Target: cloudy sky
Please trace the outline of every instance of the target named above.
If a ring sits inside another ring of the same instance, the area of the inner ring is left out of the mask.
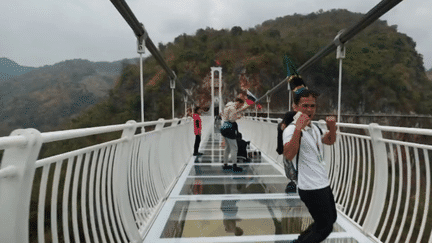
[[[1,0],[0,15],[0,57],[7,57],[22,65],[37,67],[57,63],[64,60],[80,58],[92,61],[115,61],[127,58],[137,57],[136,48],[136,39],[132,31],[109,0]],[[217,29],[230,29],[234,26],[240,26],[245,30],[267,20],[296,13],[306,14],[323,9],[324,11],[336,8],[348,9],[353,12],[365,13],[381,1],[378,0],[131,0],[127,2],[139,21],[144,24],[154,44],[171,42],[181,33],[194,34],[197,29],[209,27]],[[412,37],[417,44],[416,50],[423,55],[426,70],[432,68],[432,0],[404,0],[380,19],[388,21],[389,25],[397,25],[399,32],[404,33]]]

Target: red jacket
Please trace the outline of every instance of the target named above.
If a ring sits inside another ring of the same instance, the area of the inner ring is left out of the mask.
[[[202,122],[200,116],[197,114],[193,114],[193,116],[192,116],[194,120],[194,134],[197,135],[201,135],[202,126]]]

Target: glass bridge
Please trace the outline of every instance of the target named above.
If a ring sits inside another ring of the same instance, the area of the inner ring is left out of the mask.
[[[284,174],[281,157],[276,154],[277,119],[247,117],[238,121],[240,131],[246,141],[250,141],[251,162],[239,164],[243,172],[223,171],[221,160],[224,146],[215,126],[213,116],[203,117],[203,135],[201,149],[204,156],[192,157],[194,137],[192,120],[188,118],[174,118],[174,103],[172,103],[173,119],[144,122],[129,121],[125,124],[42,133],[34,129],[17,129],[9,136],[0,138],[0,243],[67,242],[179,242],[290,242],[313,221],[297,194],[287,194],[283,191],[288,182]],[[339,216],[331,234],[325,242],[381,242],[432,243],[431,173],[432,149],[432,130],[386,126],[338,123],[337,141],[334,146],[324,146],[324,157]],[[331,43],[297,69],[300,73],[337,49],[339,54],[346,42],[403,0],[382,0],[357,23],[348,29],[340,32]],[[169,77],[173,98],[177,76],[169,67],[141,24],[124,0],[110,0],[132,29],[137,38],[141,74],[143,52],[146,47]],[[68,149],[49,156],[41,156],[47,148],[55,149],[59,144]],[[262,99],[287,83],[288,77],[257,100]],[[322,129],[326,129],[324,121],[315,121]],[[182,87],[185,94],[185,103],[191,94]],[[211,85],[212,101],[215,85]]]
[[[240,131],[246,141],[250,141],[250,162],[239,164],[243,172],[223,171],[221,162],[224,145],[211,116],[203,116],[202,156],[192,156],[194,138],[192,118],[187,118],[139,123],[132,121],[119,125],[42,133],[34,129],[15,130],[10,136],[0,138],[0,148],[3,152],[0,171],[0,243],[29,242],[279,242],[290,242],[313,221],[297,194],[286,194],[284,190],[287,182],[281,162],[282,157],[276,154],[277,119],[246,117],[238,121]],[[325,242],[398,242],[415,243],[432,242],[431,177],[432,146],[430,142],[432,130],[383,126],[337,123],[340,128],[336,144],[324,147],[324,156],[339,216],[331,234]],[[111,140],[77,148],[72,146],[68,151],[47,157],[40,157],[41,148],[59,143],[65,144],[92,136],[96,137],[110,134]],[[414,135],[421,142],[399,140],[396,134]],[[325,121],[315,122],[325,130]]]

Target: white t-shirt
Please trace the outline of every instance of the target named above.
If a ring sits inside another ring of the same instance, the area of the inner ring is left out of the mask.
[[[329,182],[326,169],[325,168],[325,162],[323,159],[323,151],[322,136],[318,128],[314,125],[311,127],[306,127],[302,132],[300,148],[299,154],[294,157],[292,161],[295,167],[296,165],[296,156],[300,156],[298,166],[298,187],[302,190],[315,190],[324,188],[329,186]],[[295,124],[291,124],[283,131],[283,144],[290,142],[295,130]]]

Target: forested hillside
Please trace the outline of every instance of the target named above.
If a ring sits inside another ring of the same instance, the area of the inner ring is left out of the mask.
[[[239,74],[246,72],[242,88],[247,88],[258,96],[262,95],[286,76],[283,60],[284,56],[288,56],[294,64],[298,67],[333,40],[339,31],[356,23],[363,15],[345,10],[332,10],[327,12],[320,11],[306,15],[297,14],[266,21],[256,27],[245,30],[235,26],[230,29],[217,30],[210,28],[200,29],[192,36],[184,34],[179,36],[171,43],[159,43],[159,49],[184,86],[193,89],[194,95],[202,106],[208,104],[209,94],[208,80],[210,68],[219,64],[223,67],[224,96],[232,98],[235,92],[240,90]],[[343,82],[342,111],[357,113],[369,112],[430,114],[432,110],[432,86],[426,75],[421,55],[415,51],[415,42],[407,35],[397,32],[397,26],[388,26],[385,21],[377,21],[347,43],[347,51],[343,66]],[[118,123],[132,119],[139,120],[140,105],[139,90],[139,69],[137,64],[124,67],[123,74],[110,94],[109,98],[72,121],[71,127],[82,127]],[[152,57],[144,62],[145,98],[145,119],[170,118],[171,98],[168,78]],[[310,88],[321,91],[319,111],[333,112],[336,108],[337,98],[338,63],[334,54],[327,57],[302,74]],[[286,110],[288,102],[286,89],[282,89],[272,96],[271,110]],[[180,115],[184,111],[180,91],[176,90],[176,114]]]
[[[69,60],[52,65],[36,68],[15,77],[0,82],[0,121],[2,125],[0,128],[0,136],[8,135],[13,130],[19,128],[36,128],[43,132],[53,130],[90,106],[95,104],[107,97],[110,90],[119,76],[122,70],[122,66],[127,64],[131,61],[135,64],[136,60],[126,60],[109,63],[107,62],[91,62],[87,60],[75,59],[77,60]],[[10,64],[10,59],[2,68],[9,73],[14,70],[25,71],[25,67]]]

